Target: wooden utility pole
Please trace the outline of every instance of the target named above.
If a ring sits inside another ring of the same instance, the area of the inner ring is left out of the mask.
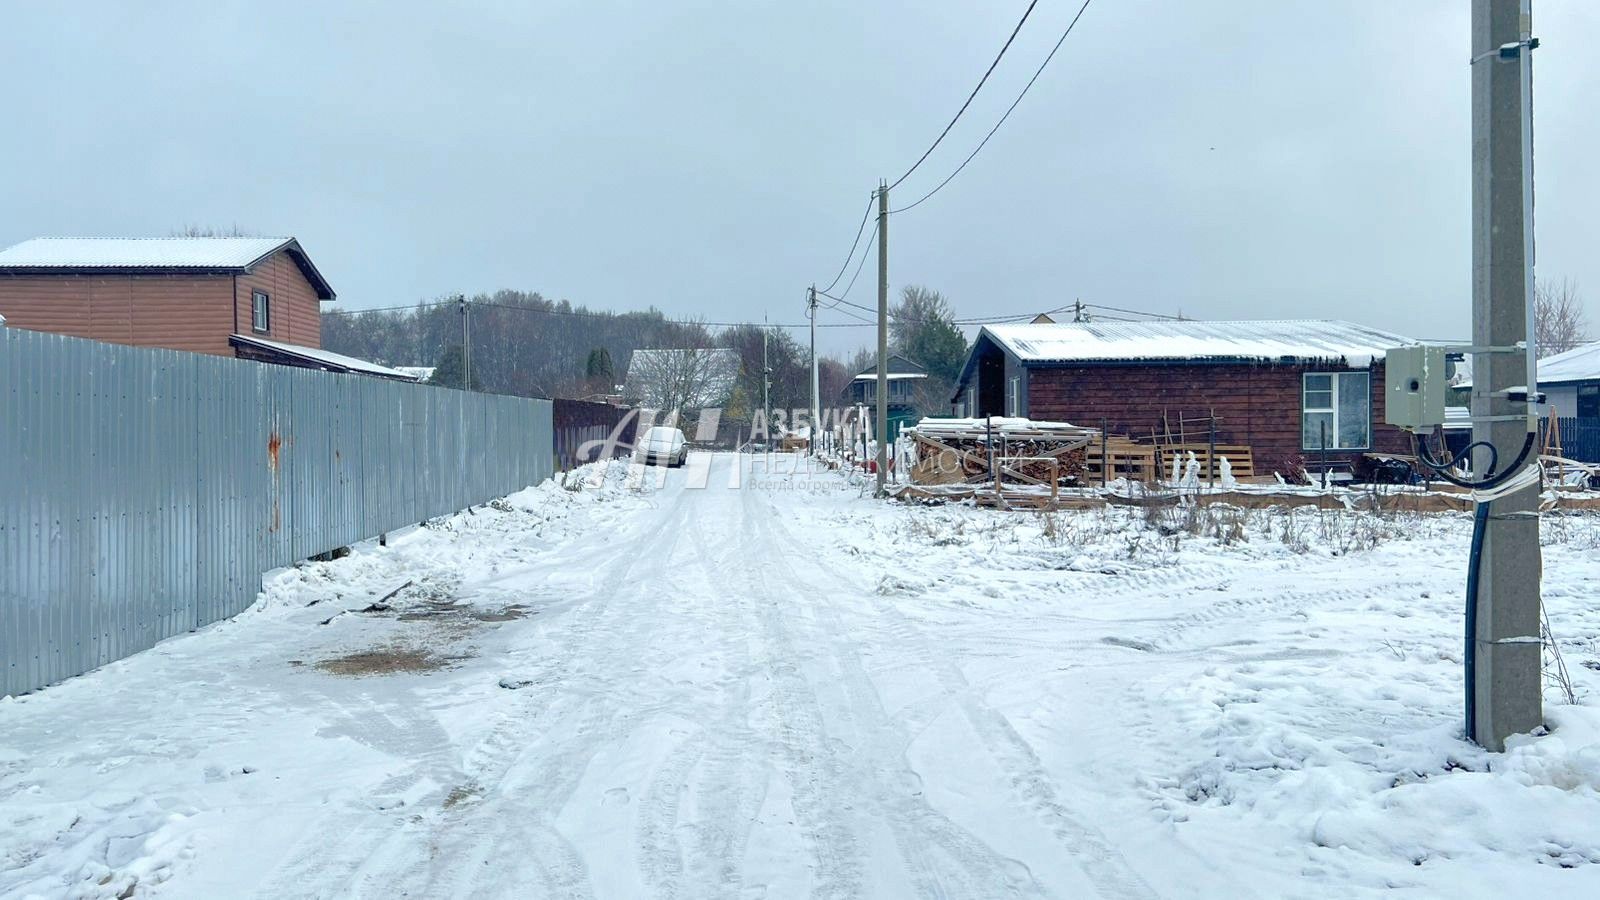
[[[1490,440],[1502,466],[1511,466],[1536,423],[1530,405],[1508,396],[1508,387],[1536,390],[1532,323],[1533,277],[1531,94],[1531,0],[1472,0],[1472,182],[1473,344],[1479,348],[1506,347],[1527,341],[1527,353],[1476,353],[1472,404],[1474,440]],[[1540,611],[1539,487],[1534,485],[1494,501],[1485,526],[1474,604],[1475,622],[1467,700],[1469,737],[1491,751],[1503,751],[1507,737],[1542,725]]]
[[[888,193],[886,182],[880,181],[878,223],[879,248],[878,283],[878,317],[876,427],[878,445],[876,457],[876,492],[879,497],[884,495],[888,461],[888,418],[887,407],[888,385],[888,253],[887,249]]]

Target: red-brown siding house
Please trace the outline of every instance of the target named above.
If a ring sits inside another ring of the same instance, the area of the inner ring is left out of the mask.
[[[320,304],[336,299],[332,289],[295,238],[38,238],[0,250],[0,312],[9,327],[51,332],[110,342],[240,357],[296,366],[405,378],[401,373],[348,357],[337,357],[320,350]]]
[[[982,328],[963,369],[954,398],[957,416],[1012,415],[1098,427],[1104,421],[1109,432],[1147,439],[1187,423],[1189,440],[1205,440],[1207,425],[1214,415],[1217,443],[1250,445],[1257,470],[1294,476],[1308,463],[1320,462],[1325,434],[1329,463],[1359,469],[1359,458],[1366,452],[1410,452],[1406,433],[1384,423],[1383,359],[1386,349],[1416,343],[1410,339],[1343,321],[1179,321],[993,325]]]

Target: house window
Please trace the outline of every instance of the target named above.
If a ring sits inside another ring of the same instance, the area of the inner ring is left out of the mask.
[[[252,291],[252,327],[255,332],[264,333],[270,331],[270,301],[267,293],[260,291]]]
[[[1007,395],[1006,399],[1007,415],[1013,417],[1020,417],[1020,377],[1011,377],[1007,383]]]
[[[1327,449],[1345,450],[1369,448],[1371,443],[1371,405],[1370,374],[1366,372],[1343,372],[1339,373],[1304,373],[1303,378],[1302,417],[1302,450],[1321,450],[1325,436]]]

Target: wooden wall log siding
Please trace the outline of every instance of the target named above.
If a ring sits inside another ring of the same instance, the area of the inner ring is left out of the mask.
[[[237,276],[167,272],[95,275],[67,273],[44,275],[0,275],[0,313],[11,327],[131,345],[158,347],[233,357],[229,339],[231,333],[251,334],[251,291],[266,290],[271,301],[271,329],[259,337],[320,349],[320,308],[314,287],[287,253],[280,251],[248,273]]]
[[[1301,449],[1301,374],[1310,371],[1363,371],[1323,365],[1207,364],[1167,365],[1132,364],[1083,366],[1033,366],[1028,382],[1029,417],[1096,427],[1105,418],[1109,432],[1149,440],[1153,428],[1160,434],[1164,413],[1176,434],[1180,414],[1189,425],[1188,441],[1205,443],[1207,417],[1215,413],[1217,443],[1250,445],[1257,472],[1296,475],[1303,461],[1316,463],[1317,451]],[[1403,431],[1384,424],[1383,363],[1371,367],[1372,451],[1408,454],[1411,444]],[[1329,461],[1353,463],[1362,451],[1328,451]]]
[[[0,315],[6,316],[8,326],[123,344],[160,347],[219,355],[234,355],[227,339],[234,325],[229,304],[232,277],[154,274],[95,276],[71,275],[0,277]]]
[[[313,348],[320,348],[320,306],[314,287],[306,278],[301,270],[286,253],[280,252],[262,263],[251,273],[237,277],[235,300],[237,308],[238,333]],[[254,332],[251,327],[252,293],[255,289],[265,291],[270,297],[270,330],[265,333]]]

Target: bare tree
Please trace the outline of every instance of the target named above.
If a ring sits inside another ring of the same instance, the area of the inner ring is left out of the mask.
[[[669,414],[677,413],[682,420],[693,421],[701,409],[725,405],[732,393],[738,379],[739,357],[734,351],[712,347],[713,339],[709,331],[702,327],[693,329],[681,337],[679,347],[635,350],[629,361],[626,379],[626,397],[645,407]]]
[[[1539,356],[1544,357],[1571,350],[1589,340],[1588,326],[1577,284],[1573,278],[1563,278],[1559,282],[1549,279],[1541,279],[1536,282],[1534,302],[1535,332]]]
[[[172,229],[169,233],[169,237],[202,238],[233,237],[262,237],[259,233],[244,229],[235,224],[227,228],[222,228],[211,226],[203,226],[191,224],[179,229]]]

